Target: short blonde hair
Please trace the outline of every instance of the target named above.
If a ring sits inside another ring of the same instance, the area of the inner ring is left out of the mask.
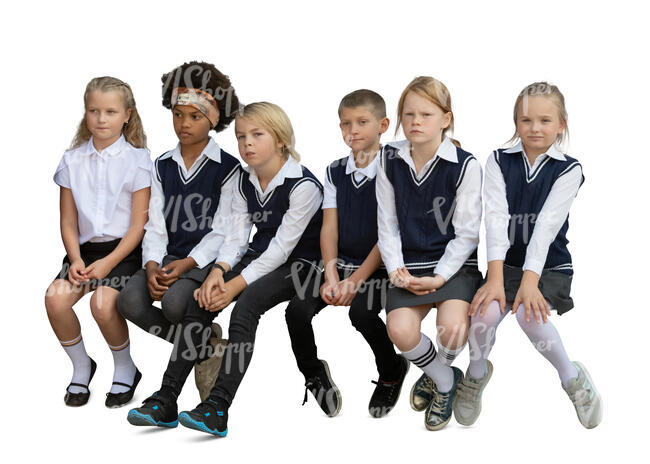
[[[564,125],[564,129],[562,133],[558,134],[556,138],[556,143],[561,146],[568,138],[568,115],[566,109],[564,96],[557,86],[547,83],[549,82],[542,81],[529,84],[519,93],[514,106],[513,115],[513,119],[516,127],[517,121],[518,113],[527,98],[535,96],[545,96],[552,99],[558,110],[559,116]],[[513,144],[519,143],[520,137],[516,130],[511,139],[506,143]]]
[[[131,114],[128,122],[123,128],[122,132],[127,142],[137,148],[146,148],[146,135],[143,128],[142,122],[139,116],[132,90],[128,84],[116,78],[107,76],[93,78],[87,85],[84,95],[84,105],[87,105],[87,99],[90,93],[96,90],[100,90],[105,92],[114,91],[118,92],[122,96],[124,105],[126,110],[131,110]],[[79,125],[76,133],[71,144],[71,148],[76,148],[89,140],[92,135],[87,126],[86,115],[84,111],[84,115]]]
[[[443,136],[447,136],[448,131],[453,133],[454,125],[454,118],[453,114],[450,94],[447,88],[441,81],[429,76],[420,76],[412,80],[403,91],[398,102],[396,133],[402,123],[402,114],[404,107],[405,98],[408,93],[412,92],[436,105],[445,113],[451,113],[451,118],[449,126],[443,132]],[[458,147],[461,147],[460,142],[450,137],[451,141]]]
[[[254,120],[266,129],[272,136],[275,142],[283,144],[281,150],[283,155],[287,158],[291,155],[296,161],[300,162],[300,156],[295,149],[295,138],[293,128],[289,118],[282,108],[272,103],[266,102],[256,102],[244,106],[239,113],[237,117],[242,117]]]

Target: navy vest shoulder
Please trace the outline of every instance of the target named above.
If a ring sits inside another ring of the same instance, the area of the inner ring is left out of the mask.
[[[302,165],[302,176],[295,178],[285,178],[284,182],[262,198],[249,179],[249,173],[242,169],[239,185],[240,193],[246,201],[251,220],[256,228],[256,232],[249,246],[254,251],[260,253],[264,252],[275,235],[282,222],[284,215],[289,208],[291,194],[296,187],[304,182],[314,182],[322,191],[322,185],[314,175]],[[322,224],[322,211],[320,207],[312,217],[296,246],[286,261],[299,259],[314,261],[320,260],[320,231]]]
[[[511,215],[508,232],[511,245],[506,255],[505,264],[520,268],[524,265],[528,243],[532,236],[537,218],[556,180],[573,169],[581,168],[580,163],[575,159],[565,155],[565,161],[547,157],[532,173],[523,152],[511,153],[505,153],[502,148],[493,153],[504,177],[509,213]],[[544,268],[573,275],[573,268],[570,254],[567,247],[568,241],[566,237],[569,225],[568,216],[549,248]],[[581,184],[585,181],[583,176]]]
[[[406,162],[398,154],[398,149],[389,145],[383,148],[382,162],[387,176],[394,188],[396,207],[404,261],[407,268],[414,271],[429,272],[433,270],[444,253],[446,246],[455,236],[452,220],[456,202],[456,192],[463,179],[468,163],[477,162],[473,155],[457,147],[458,162],[452,162],[437,156],[421,178],[417,179],[415,174]],[[476,249],[464,264],[478,267]]]
[[[164,214],[168,238],[167,254],[182,258],[186,257],[191,251],[211,229],[214,216],[220,200],[222,186],[240,170],[240,164],[238,160],[221,149],[221,161],[218,162],[206,157],[192,175],[187,178],[183,175],[181,168],[171,157],[166,158],[160,157],[155,161],[155,169],[156,175],[162,186],[164,197]]]
[[[339,267],[346,269],[357,269],[368,256],[378,240],[377,229],[377,204],[375,186],[377,178],[364,177],[361,181],[357,181],[353,173],[346,174],[347,156],[331,163],[326,170],[329,181],[336,187],[336,193],[338,224],[338,249]]]

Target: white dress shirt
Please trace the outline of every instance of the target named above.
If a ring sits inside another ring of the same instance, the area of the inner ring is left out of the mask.
[[[372,179],[376,178],[377,166],[380,151],[366,167],[360,168],[356,166],[353,153],[351,152],[348,157],[346,163],[346,175],[353,173],[356,182],[360,184],[366,179]],[[330,181],[326,171],[323,187],[323,193],[324,197],[323,202],[322,209],[333,208],[337,208],[337,198],[336,200],[337,191],[336,187]]]
[[[582,180],[582,168],[578,166],[556,180],[536,220],[534,230],[526,250],[526,257],[523,270],[530,270],[541,275],[549,248],[567,218],[571,204],[576,196]],[[487,160],[485,171],[485,185],[484,194],[485,198],[487,257],[488,261],[505,260],[506,254],[510,247],[509,230],[510,214],[506,194],[506,184],[493,152]],[[550,158],[565,161],[565,157],[554,144],[543,154],[539,155],[531,167],[521,142],[515,146],[504,151],[504,156],[521,156],[528,167],[528,172],[532,173],[539,169],[543,169],[543,163]]]
[[[160,264],[167,253],[168,238],[164,213],[164,195],[162,185],[159,180],[155,168],[151,175],[151,184],[152,188],[149,209],[149,219],[145,227],[146,232],[143,241],[143,268],[149,260]],[[198,267],[202,268],[214,261],[224,240],[224,229],[223,218],[230,217],[233,190],[236,186],[237,174],[231,176],[221,188],[219,203],[212,222],[212,228],[190,252],[188,256],[193,258],[196,262]],[[219,163],[221,162],[221,148],[211,137],[208,143],[200,155],[188,170],[182,157],[180,144],[170,151],[159,157],[160,160],[170,158],[176,162],[186,179],[193,175],[204,166],[203,161],[207,158]]]
[[[54,181],[60,186],[71,190],[74,198],[78,214],[79,243],[92,242],[104,242],[122,238],[128,230],[131,222],[132,194],[137,191],[150,186],[151,160],[147,149],[133,147],[122,135],[116,142],[99,152],[94,148],[92,136],[87,143],[65,152],[55,172]]]
[[[293,189],[289,201],[289,208],[285,213],[275,236],[270,242],[266,250],[243,270],[240,274],[249,285],[259,278],[271,272],[287,261],[313,216],[320,208],[323,196],[320,188],[313,182],[302,182]],[[248,249],[250,233],[253,225],[249,212],[246,199],[240,194],[234,194],[232,204],[232,218],[226,239],[220,250],[216,261],[226,263],[232,268],[239,262]],[[255,170],[248,167],[243,167],[249,174],[249,180],[259,194],[262,201],[272,195],[275,188],[283,184],[286,178],[302,178],[302,166],[290,156],[268,185],[264,192],[261,187]],[[238,184],[241,180],[243,176],[238,176]]]
[[[481,199],[481,190],[482,174],[480,164],[474,159],[469,159],[463,179],[456,192],[456,206],[451,220],[455,231],[455,237],[447,243],[444,253],[435,267],[433,272],[447,280],[459,270],[478,245],[482,210]],[[385,169],[382,165],[377,172],[376,190],[378,205],[378,245],[388,273],[405,266],[403,258],[400,232],[396,209],[394,188],[385,173]],[[438,157],[458,164],[457,149],[448,137],[445,137],[431,160],[427,161],[420,171],[416,172],[415,165],[410,153],[410,142],[406,140],[388,144],[398,149],[398,155],[406,162],[417,179],[421,180],[430,166]],[[406,263],[407,269],[410,263]]]

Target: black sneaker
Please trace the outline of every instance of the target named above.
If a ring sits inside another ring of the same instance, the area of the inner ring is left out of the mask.
[[[178,421],[185,427],[218,436],[225,437],[228,431],[227,425],[228,417],[228,405],[223,401],[216,400],[208,399],[200,403],[191,411],[182,411],[178,417]]]
[[[173,428],[177,427],[178,421],[177,405],[175,400],[162,396],[157,392],[143,401],[142,407],[131,409],[128,414],[127,419],[132,425],[141,426],[155,426]]]
[[[402,367],[400,376],[397,380],[390,382],[383,381],[380,377],[377,381],[372,381],[376,386],[369,403],[368,409],[371,416],[377,418],[387,415],[393,408],[398,400],[402,386],[409,369],[410,363],[403,356],[398,355],[401,361]]]
[[[438,392],[434,383],[433,390],[433,397],[425,412],[425,425],[428,430],[432,431],[439,430],[446,426],[452,415],[453,407],[453,403],[458,384],[462,381],[463,377],[462,371],[456,367],[452,367],[454,375],[453,385],[449,392],[443,393]]]
[[[325,360],[320,360],[323,365],[323,371],[317,376],[307,378],[305,385],[305,393],[303,405],[307,402],[307,391],[310,391],[318,403],[320,407],[327,416],[332,417],[336,416],[340,411],[342,404],[342,398],[339,390],[332,380],[328,365]]]

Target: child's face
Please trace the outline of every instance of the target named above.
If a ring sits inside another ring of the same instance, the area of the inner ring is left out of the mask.
[[[436,141],[439,142],[442,140],[442,132],[449,126],[451,119],[451,112],[446,113],[438,106],[413,92],[408,92],[405,98],[403,110],[401,117],[403,130],[406,137],[412,144],[424,144]]]
[[[197,109],[193,107],[184,105],[175,105],[172,111],[174,129],[181,145],[190,145],[202,142],[209,138],[209,132],[211,128],[210,121]]]
[[[552,98],[544,96],[533,96],[531,97],[525,97],[521,102],[517,112],[516,129],[522,141],[525,152],[545,152],[556,140],[558,134],[561,134],[565,127],[565,125],[562,121],[557,107]]]
[[[253,119],[237,116],[235,122],[235,132],[238,143],[238,147],[241,158],[250,166],[254,168],[258,168],[263,166],[277,157],[283,157],[281,150],[282,144],[275,141],[272,135],[263,126]]]
[[[122,95],[116,91],[110,91],[94,90],[88,94],[86,102],[86,123],[87,127],[93,136],[94,141],[106,146],[110,145],[121,136],[124,124],[129,120],[132,111],[126,109]]]
[[[354,153],[368,153],[374,149],[379,143],[381,135],[388,129],[388,119],[384,118],[379,121],[369,109],[363,105],[358,107],[342,108],[340,114],[340,126],[343,138],[346,144],[351,148]]]

